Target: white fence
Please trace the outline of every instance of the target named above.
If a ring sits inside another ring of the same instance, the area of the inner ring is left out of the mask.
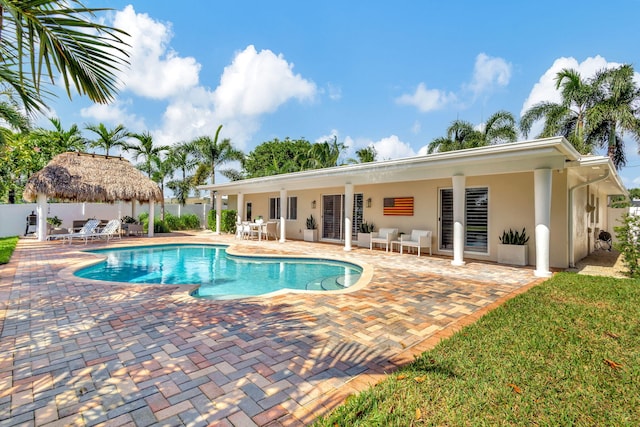
[[[90,218],[94,218],[107,220],[127,216],[137,217],[140,213],[149,212],[149,204],[140,205],[136,202],[123,202],[114,204],[102,203],[48,203],[47,208],[47,218],[56,216],[63,221],[61,227],[66,228],[72,227],[74,220],[84,220]],[[37,205],[33,204],[0,204],[0,237],[23,235],[27,232],[27,216],[36,211]],[[210,209],[208,204],[190,204],[183,206],[176,204],[165,204],[165,212],[177,216],[185,214],[196,214],[200,219],[201,227],[205,227],[207,215]],[[156,203],[155,212],[157,218],[160,214],[160,204]]]

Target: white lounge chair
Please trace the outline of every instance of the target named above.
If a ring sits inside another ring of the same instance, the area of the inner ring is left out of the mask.
[[[115,237],[120,237],[120,229],[121,223],[119,219],[113,219],[108,222],[103,229],[98,232],[93,234],[93,238],[105,238],[108,244],[109,240]]]
[[[404,247],[408,247],[417,248],[418,257],[422,248],[429,248],[429,254],[432,255],[432,247],[431,243],[432,239],[432,232],[429,230],[412,230],[410,235],[400,235],[400,252],[402,255]]]
[[[95,233],[97,228],[101,221],[96,219],[91,219],[86,222],[78,232],[65,234],[54,235],[49,237],[64,239],[62,240],[68,240],[70,245],[74,238],[84,239],[86,244],[88,239],[92,237]]]
[[[370,250],[372,250],[375,244],[383,245],[384,243],[387,253],[391,245],[391,242],[396,240],[398,235],[398,228],[381,228],[376,232],[372,232],[370,242]]]

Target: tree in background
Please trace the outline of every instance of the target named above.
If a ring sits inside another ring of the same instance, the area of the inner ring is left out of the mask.
[[[71,88],[98,103],[106,103],[112,100],[117,90],[116,73],[128,64],[128,46],[123,38],[129,36],[123,31],[89,20],[95,17],[95,13],[110,10],[85,7],[79,0],[48,0],[24,1],[0,0],[0,81],[16,93],[28,113],[45,109],[42,95],[48,96],[52,94],[43,89],[42,75],[53,86],[57,75],[61,76],[68,95],[71,99]]]
[[[67,130],[64,129],[61,122],[58,118],[52,117],[48,119],[53,127],[53,130],[38,128],[33,131],[33,137],[40,140],[43,146],[48,145],[49,143],[57,147],[57,151],[54,155],[69,151],[84,151],[87,143],[80,130],[76,124],[74,124]]]
[[[121,150],[125,149],[129,146],[127,140],[129,138],[130,134],[122,124],[117,125],[115,128],[109,129],[102,123],[95,125],[87,125],[86,129],[96,134],[98,138],[89,142],[90,147],[95,148],[99,148],[105,151],[106,156],[109,156],[111,148],[121,147]]]
[[[433,140],[428,146],[428,153],[453,151],[458,150],[485,146],[508,142],[516,141],[517,135],[516,121],[512,114],[506,111],[501,110],[490,116],[484,124],[477,129],[472,123],[462,120],[454,120],[448,128],[446,137],[440,137]]]
[[[218,166],[231,161],[242,161],[245,153],[233,147],[230,139],[226,138],[219,142],[219,135],[223,125],[220,125],[217,129],[213,139],[207,136],[203,136],[195,139],[191,143],[195,157],[200,163],[193,179],[199,184],[204,184],[208,175],[211,184],[215,184],[215,173]],[[214,191],[210,190],[210,201],[213,208],[214,202]],[[229,177],[226,170],[220,172],[225,176]],[[229,172],[229,176],[234,176],[237,171]]]
[[[317,169],[338,166],[338,162],[341,154],[348,148],[342,143],[337,143],[337,136],[335,136],[332,142],[327,141],[320,143],[314,143],[306,154],[306,156],[300,156],[297,160],[303,169]]]
[[[606,147],[608,155],[618,170],[626,164],[624,149],[623,133],[628,131],[640,145],[640,120],[639,116],[640,100],[640,90],[634,80],[634,68],[629,65],[623,65],[617,68],[602,70],[597,73],[593,81],[595,95],[594,106],[587,111],[587,120],[590,137],[597,142],[600,147]]]
[[[190,173],[197,167],[198,162],[194,155],[195,150],[192,144],[186,143],[182,143],[170,148],[168,155],[168,159],[174,170],[180,172],[181,177],[172,180],[167,183],[167,187],[172,190],[179,203],[184,206],[190,193],[195,187],[194,175]]]
[[[153,164],[156,159],[160,159],[162,155],[168,151],[170,147],[165,145],[159,146],[154,146],[152,135],[147,131],[140,133],[131,133],[127,136],[137,140],[137,144],[130,143],[125,146],[124,150],[128,152],[132,152],[135,160],[138,160],[141,156],[143,163],[138,167],[142,170],[151,178],[153,170]]]
[[[562,98],[560,103],[544,101],[534,105],[521,116],[520,125],[522,133],[527,137],[534,123],[543,119],[543,128],[536,138],[543,138],[557,136],[563,136],[582,154],[587,154],[593,150],[593,141],[589,140],[586,131],[586,118],[588,109],[593,105],[594,97],[594,88],[590,81],[583,79],[575,69],[564,69],[556,74],[556,89],[559,90]]]
[[[618,169],[625,165],[623,135],[617,132],[628,132],[640,143],[640,123],[638,107],[640,103],[640,91],[633,79],[634,69],[629,65],[623,65],[617,68],[601,70],[591,79],[583,79],[578,72],[572,69],[564,69],[556,75],[556,89],[559,89],[562,99],[560,103],[544,102],[538,103],[525,112],[520,122],[521,130],[526,138],[536,120],[544,120],[543,131],[536,137],[565,136],[581,154],[591,153],[595,147],[607,147],[607,154]]]
[[[356,158],[351,158],[347,159],[347,163],[352,164],[372,162],[376,161],[377,155],[376,149],[372,143],[369,146],[356,150],[355,155],[356,153]]]
[[[292,140],[287,137],[283,140],[275,139],[263,143],[254,148],[245,158],[242,164],[244,176],[247,178],[252,178],[301,171],[302,169],[301,165],[295,160],[305,156],[309,153],[312,144],[308,141],[304,139]]]

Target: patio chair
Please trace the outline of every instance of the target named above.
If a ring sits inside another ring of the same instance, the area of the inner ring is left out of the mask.
[[[396,241],[398,234],[398,228],[380,228],[378,232],[372,232],[370,242],[370,250],[372,250],[375,244],[384,245],[387,252],[388,252],[392,241]]]
[[[120,233],[120,229],[121,223],[119,219],[113,219],[108,222],[103,229],[96,233],[91,237],[103,239],[102,238],[106,239],[107,243],[108,243],[110,239],[117,237],[119,238],[121,237]]]
[[[249,222],[242,222],[240,226],[240,230],[239,234],[240,238],[244,239],[248,239],[250,238],[252,233],[251,226]]]
[[[267,221],[264,233],[267,241],[271,235],[276,241],[278,239],[278,235],[277,231],[278,227],[278,222],[274,221]]]
[[[420,257],[420,252],[422,248],[429,248],[429,254],[432,255],[432,247],[431,243],[432,239],[432,232],[429,230],[412,230],[410,235],[400,235],[400,252],[402,255],[404,247],[411,248],[417,248],[417,253]]]
[[[73,238],[84,239],[86,245],[89,238],[96,234],[96,230],[101,220],[94,219],[90,219],[82,226],[78,232],[48,236],[54,238],[60,238],[64,240],[68,240],[71,245]]]

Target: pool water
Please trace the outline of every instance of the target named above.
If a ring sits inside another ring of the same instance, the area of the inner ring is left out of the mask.
[[[138,284],[197,284],[201,286],[191,295],[202,298],[221,299],[260,295],[284,289],[307,290],[333,290],[344,289],[355,284],[360,277],[362,270],[359,266],[344,262],[318,259],[271,257],[232,256],[226,253],[226,246],[216,245],[164,245],[133,248],[106,249],[91,251],[106,256],[105,261],[76,271],[75,275],[82,278]]]

